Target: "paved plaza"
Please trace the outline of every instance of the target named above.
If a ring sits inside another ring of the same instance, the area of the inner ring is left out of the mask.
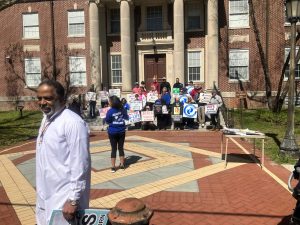
[[[125,146],[127,162],[130,166],[124,171],[119,170],[113,175],[110,171],[110,145],[106,132],[92,133],[91,138],[92,179],[90,207],[110,209],[120,200],[127,197],[134,197],[142,199],[155,211],[149,225],[168,225],[172,224],[181,225],[241,225],[286,224],[296,202],[287,188],[287,181],[290,171],[285,167],[274,163],[266,158],[264,168],[253,160],[253,144],[239,139],[232,139],[229,143],[229,154],[227,168],[220,155],[221,132],[176,131],[155,131],[151,132],[131,131],[127,133]],[[35,224],[34,210],[35,206],[35,142],[28,142],[19,146],[0,151],[0,225],[31,225]],[[261,159],[261,150],[256,150],[257,159]]]

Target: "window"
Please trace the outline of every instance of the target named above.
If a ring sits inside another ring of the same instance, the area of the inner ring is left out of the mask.
[[[122,76],[121,59],[121,55],[112,55],[111,58],[111,72],[112,80],[112,84],[121,84],[122,82]]]
[[[229,3],[229,26],[230,28],[241,27],[248,27],[249,25],[249,9],[248,0],[230,0]]]
[[[158,31],[163,30],[163,24],[162,11],[162,7],[160,6],[156,6],[152,7],[147,7],[147,30],[150,31]]]
[[[25,61],[25,77],[26,85],[29,87],[37,87],[41,81],[41,65],[40,58],[26,58]]]
[[[230,50],[229,55],[229,79],[234,80],[249,80],[249,50]]]
[[[190,3],[192,4],[187,4],[187,28],[188,30],[199,29],[201,28],[200,19],[200,3]]]
[[[295,68],[295,79],[300,79],[300,62],[297,62],[297,64]],[[290,52],[290,48],[285,48],[285,62]],[[285,79],[288,79],[290,71],[289,69],[289,65],[285,71]],[[299,47],[296,47],[296,55],[299,49]],[[290,65],[290,62],[289,63]]]
[[[120,9],[111,9],[110,12],[110,21],[111,29],[111,33],[120,33]]]
[[[23,14],[23,38],[32,39],[40,38],[39,37],[39,21],[38,14],[36,13],[31,13],[29,14]]]
[[[68,14],[68,35],[71,36],[84,36],[85,34],[84,14],[84,11],[69,11]]]
[[[194,52],[188,52],[188,80],[196,81],[200,81],[200,71],[201,67],[200,60],[200,51],[196,51]]]
[[[70,85],[73,86],[86,86],[86,61],[85,57],[69,57],[69,61],[70,77]]]

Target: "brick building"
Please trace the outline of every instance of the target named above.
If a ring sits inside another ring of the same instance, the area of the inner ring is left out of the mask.
[[[219,88],[226,103],[231,107],[237,106],[236,92],[246,90],[249,97],[247,101],[248,107],[265,106],[252,99],[265,97],[265,81],[261,59],[253,24],[256,24],[259,40],[269,69],[273,94],[276,94],[285,59],[288,53],[290,25],[285,21],[284,1],[253,0],[253,17],[249,9],[248,0],[110,0],[60,0],[52,1],[22,0],[3,9],[0,13],[0,41],[1,52],[0,63],[0,93],[1,109],[6,109],[12,106],[17,97],[31,103],[35,94],[33,90],[43,77],[56,75],[58,80],[67,81],[66,86],[74,93],[83,93],[94,83],[99,90],[105,87],[121,87],[123,92],[129,92],[134,82],[143,80],[150,83],[155,75],[159,80],[165,76],[172,85],[177,77],[183,82],[191,80],[202,85],[206,89]],[[300,68],[296,67],[296,78],[300,77]]]

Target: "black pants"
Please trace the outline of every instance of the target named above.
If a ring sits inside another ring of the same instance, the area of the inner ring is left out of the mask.
[[[95,118],[96,116],[96,110],[95,112],[96,106],[96,101],[91,101],[89,102],[90,110],[90,116],[91,118]]]
[[[112,149],[111,154],[111,158],[116,158],[116,154],[118,148],[119,151],[119,155],[120,157],[124,156],[124,146],[125,136],[125,132],[123,133],[113,134],[109,134],[109,137]]]

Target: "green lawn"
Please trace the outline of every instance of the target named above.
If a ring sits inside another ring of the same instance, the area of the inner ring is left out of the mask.
[[[265,150],[266,154],[274,161],[280,163],[293,163],[296,161],[290,156],[286,156],[282,154],[279,154],[279,146],[282,141],[285,134],[287,121],[287,110],[283,110],[280,114],[275,114],[265,109],[259,109],[257,110],[249,110],[243,111],[243,128],[248,128],[252,130],[257,130],[265,133],[267,137],[265,143]],[[300,109],[296,109],[295,116],[295,134],[298,141],[299,147],[300,145]],[[234,112],[235,127],[241,128],[241,119],[239,109]],[[260,149],[260,143],[257,143]]]
[[[23,111],[23,117],[20,117],[20,113],[17,111],[8,111],[4,112],[0,112],[0,149],[20,142],[32,139],[36,137],[38,133],[38,129],[42,118],[42,113],[39,111]]]

